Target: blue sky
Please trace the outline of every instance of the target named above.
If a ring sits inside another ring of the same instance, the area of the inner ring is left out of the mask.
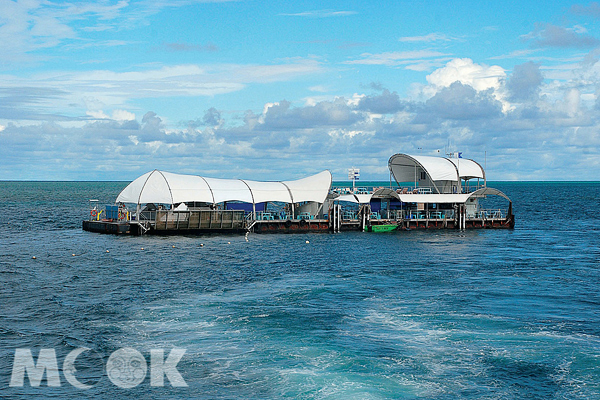
[[[481,163],[486,157],[489,180],[600,180],[600,3],[562,1],[542,2],[404,1],[318,1],[112,1],[80,2],[0,0],[0,180],[130,180],[152,169],[217,177],[268,180],[296,179],[329,168],[337,180],[345,179],[347,167],[359,167],[362,179],[388,180],[387,160],[393,153],[438,154],[448,146]]]

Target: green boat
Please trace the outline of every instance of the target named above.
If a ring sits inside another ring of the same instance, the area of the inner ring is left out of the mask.
[[[365,227],[365,231],[372,232],[390,232],[398,229],[398,225],[394,224],[385,224],[381,225],[373,225],[369,227]]]

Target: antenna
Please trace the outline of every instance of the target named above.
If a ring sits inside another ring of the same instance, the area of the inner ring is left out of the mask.
[[[451,149],[452,148],[450,143],[450,139],[448,139],[448,143],[445,152],[446,157],[453,158],[454,158],[455,154]]]
[[[487,151],[484,151],[484,171],[487,170]]]
[[[353,168],[348,169],[348,179],[352,180],[353,185],[353,189],[352,191],[354,194],[355,190],[355,181],[358,180],[359,180],[360,174],[360,169],[352,167]]]

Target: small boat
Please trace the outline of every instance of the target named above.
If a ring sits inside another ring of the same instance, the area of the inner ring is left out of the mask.
[[[376,225],[366,226],[364,230],[366,232],[389,232],[397,230],[399,226],[398,224],[383,224],[381,225]]]

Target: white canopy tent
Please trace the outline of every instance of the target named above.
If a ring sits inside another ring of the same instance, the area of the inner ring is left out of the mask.
[[[133,181],[118,195],[116,202],[140,204],[152,203],[165,204],[175,204],[185,202],[201,202],[213,204],[229,201],[238,201],[255,204],[268,201],[289,203],[308,202],[324,203],[332,183],[332,175],[328,170],[309,177],[293,181],[273,182],[263,182],[237,179],[228,179],[206,178],[200,176],[177,174],[156,170],[143,175]]]

